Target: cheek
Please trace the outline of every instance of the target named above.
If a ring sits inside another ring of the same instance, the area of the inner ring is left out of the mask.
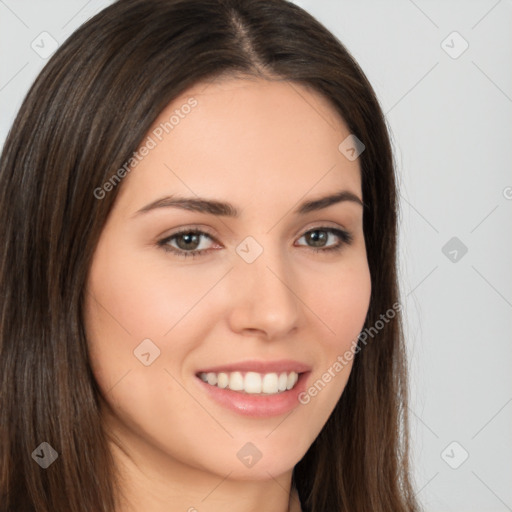
[[[151,266],[143,265],[132,250],[124,248],[121,243],[100,241],[89,274],[84,314],[91,364],[98,382],[103,389],[109,389],[124,375],[129,371],[138,370],[143,366],[133,353],[144,340],[150,339],[158,349],[153,349],[153,357],[161,347],[161,340],[164,335],[177,322],[188,302],[185,295],[173,291],[182,284],[167,278],[165,274]],[[171,300],[178,295],[180,300]]]
[[[89,349],[89,356],[94,376],[106,400],[122,423],[115,423],[120,429],[125,425],[135,431],[144,432],[154,445],[174,446],[173,436],[178,436],[188,446],[201,435],[200,429],[195,429],[189,420],[183,425],[176,421],[176,406],[184,418],[200,417],[204,413],[176,382],[183,382],[182,365],[201,338],[196,315],[204,316],[204,309],[193,307],[214,283],[214,276],[200,280],[176,266],[172,269],[165,263],[145,262],[136,256],[122,257],[130,251],[113,251],[113,243],[109,247],[99,245],[89,276],[84,316]],[[142,354],[149,353],[150,364],[146,366]]]
[[[325,350],[332,355],[332,350],[344,350],[359,334],[363,326],[369,306],[371,294],[371,278],[365,255],[348,261],[338,268],[333,268],[332,272],[324,275],[316,282],[320,284],[311,290],[311,302],[314,306],[315,312],[328,329],[329,335],[321,339],[325,340]]]
[[[218,310],[207,295],[225,271],[204,266],[188,267],[169,263],[166,258],[149,258],[146,252],[123,247],[122,242],[106,242],[98,245],[89,275],[85,309],[85,321],[91,365],[97,381],[103,390],[108,390],[130,371],[129,380],[140,378],[139,392],[148,387],[168,385],[169,377],[163,370],[168,368],[177,378],[181,378],[187,356],[207,337],[208,329],[219,316]],[[153,362],[146,368],[136,356],[149,351],[151,360],[157,354]],[[157,369],[162,375],[157,377]]]
[[[337,403],[347,383],[353,364],[358,336],[363,328],[371,297],[371,277],[365,257],[356,258],[333,271],[332,275],[316,280],[320,285],[312,289],[309,301],[318,308],[314,310],[323,325],[322,329],[325,335],[317,337],[316,356],[318,363],[314,372],[310,377],[306,391],[300,398],[301,403],[309,410],[313,431],[320,430]]]
[[[211,276],[206,275],[198,277],[196,272],[185,271],[177,265],[167,265],[164,258],[156,262],[148,258],[134,256],[132,257],[117,258],[113,251],[105,252],[98,251],[98,264],[92,266],[89,282],[91,292],[98,304],[96,322],[103,324],[103,328],[111,329],[123,336],[130,335],[133,341],[149,338],[162,338],[186,315],[190,312],[201,297],[215,281]]]

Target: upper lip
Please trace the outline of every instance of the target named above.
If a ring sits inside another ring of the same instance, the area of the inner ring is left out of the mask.
[[[238,362],[209,367],[200,370],[196,373],[217,373],[224,372],[226,373],[238,371],[243,372],[270,373],[294,372],[299,373],[307,372],[311,370],[311,366],[294,360],[278,360],[270,361],[247,360]]]

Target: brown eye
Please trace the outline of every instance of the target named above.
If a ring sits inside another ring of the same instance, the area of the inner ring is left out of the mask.
[[[197,230],[184,230],[173,234],[158,242],[158,246],[166,251],[171,252],[184,257],[192,256],[193,257],[203,255],[209,252],[208,248],[203,248],[199,249],[203,237],[213,240],[212,236],[205,232]]]
[[[337,250],[341,249],[343,245],[350,244],[352,240],[352,236],[346,231],[340,229],[328,227],[319,227],[308,231],[300,238],[304,238],[309,247],[315,251],[324,251]],[[328,245],[329,241],[338,238],[339,241],[333,245]]]
[[[192,232],[190,233],[185,233],[173,236],[176,240],[176,243],[179,248],[185,250],[190,249],[194,250],[198,247],[200,243],[200,239],[201,235]]]

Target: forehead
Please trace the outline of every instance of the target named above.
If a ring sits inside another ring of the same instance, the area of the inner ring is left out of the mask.
[[[289,198],[295,202],[310,191],[314,194],[344,188],[360,195],[360,172],[358,160],[350,161],[337,148],[350,133],[345,123],[325,97],[301,85],[285,81],[232,78],[197,84],[171,102],[161,113],[146,136],[140,149],[145,145],[149,148],[124,181],[121,195],[124,201],[140,203],[168,193],[183,193],[222,198],[236,196],[242,205],[257,201],[261,205]]]

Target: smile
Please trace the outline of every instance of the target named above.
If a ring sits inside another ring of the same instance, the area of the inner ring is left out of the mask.
[[[202,372],[198,375],[204,382],[212,386],[224,389],[229,389],[240,393],[272,395],[281,393],[293,389],[299,379],[299,374],[295,371],[279,373],[275,372],[263,374],[251,371],[248,372],[235,371],[231,372],[221,372],[217,373],[211,372]]]

